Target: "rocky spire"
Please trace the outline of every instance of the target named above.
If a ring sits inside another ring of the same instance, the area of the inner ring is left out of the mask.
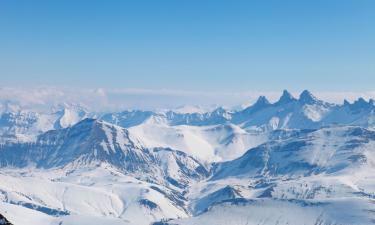
[[[286,104],[297,100],[286,90],[284,90],[282,95],[278,101],[276,103],[277,105],[282,104]]]
[[[305,90],[300,94],[299,98],[299,102],[301,102],[303,104],[313,104],[318,102],[319,100],[314,96],[307,90]]]

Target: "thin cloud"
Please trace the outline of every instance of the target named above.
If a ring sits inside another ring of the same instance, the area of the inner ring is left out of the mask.
[[[153,109],[174,108],[186,105],[197,105],[209,108],[219,106],[234,107],[252,105],[260,95],[264,95],[272,102],[277,101],[281,93],[280,91],[257,91],[231,92],[179,90],[167,89],[139,89],[135,88],[129,89],[84,88],[52,87],[41,87],[0,87],[0,99],[1,103],[10,102],[26,108],[29,107],[43,109],[69,104],[81,105],[89,110],[98,111],[118,111],[126,109]],[[314,95],[323,100],[334,103],[340,104],[346,99],[350,102],[362,97],[366,99],[375,98],[375,91],[363,92],[357,92],[345,91],[341,92],[323,91],[318,92],[313,92]],[[298,98],[299,92],[291,92],[296,97]]]

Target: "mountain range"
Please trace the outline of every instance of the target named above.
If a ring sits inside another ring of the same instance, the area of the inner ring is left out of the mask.
[[[294,225],[375,224],[375,107],[374,100],[365,101],[362,97],[352,103],[345,101],[341,105],[324,102],[305,89],[297,99],[287,91],[283,92],[279,100],[271,104],[263,95],[252,105],[240,110],[231,110],[220,107],[208,112],[186,112],[174,110],[154,111],[131,110],[120,112],[92,112],[78,105],[67,104],[44,111],[21,107],[7,101],[0,106],[0,213],[15,225],[37,224],[62,225],[106,224],[157,225],[193,224],[238,225],[262,224],[267,225],[285,224]]]

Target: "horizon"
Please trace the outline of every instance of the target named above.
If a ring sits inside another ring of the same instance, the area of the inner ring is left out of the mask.
[[[279,91],[258,91],[236,92],[203,92],[180,90],[154,89],[124,89],[86,88],[82,89],[57,87],[50,87],[45,86],[29,88],[0,87],[0,103],[10,103],[19,104],[21,107],[49,109],[58,107],[69,106],[80,106],[92,111],[112,111],[135,110],[176,110],[185,108],[193,110],[209,111],[219,107],[223,107],[227,109],[238,110],[245,108],[254,104],[260,97],[264,96],[272,104],[276,103],[286,90],[294,98],[298,100],[303,91],[307,91],[318,99],[328,103],[343,105],[345,100],[352,104],[362,97],[366,102],[375,99],[375,91],[369,92],[350,92],[320,91],[316,92],[306,89],[299,91],[290,91],[286,89]]]

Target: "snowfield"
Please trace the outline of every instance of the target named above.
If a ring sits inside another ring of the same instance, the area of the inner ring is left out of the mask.
[[[62,171],[58,170],[42,171],[16,171],[14,170],[2,172],[0,176],[1,181],[1,186],[2,214],[17,224],[28,224],[32,221],[47,221],[40,224],[61,224],[72,224],[95,223],[116,224],[149,224],[153,221],[165,218],[178,218],[187,217],[187,213],[162,193],[164,187],[140,181],[131,177],[126,176],[111,168],[107,167],[105,168],[100,167],[96,168],[75,171],[67,175]],[[30,213],[30,219],[19,214]]]
[[[16,105],[2,105],[0,119],[0,214],[14,225],[36,224],[41,225],[177,225],[243,225],[360,225],[375,224],[375,106],[373,100],[367,101],[361,98],[353,103],[346,102],[342,105],[329,104],[318,99],[306,90],[296,99],[285,90],[278,102],[271,103],[264,97],[260,97],[255,104],[239,111],[218,108],[208,112],[187,107],[172,111],[129,111],[109,113],[90,112],[82,107],[71,105],[51,109],[47,112],[23,108]]]

